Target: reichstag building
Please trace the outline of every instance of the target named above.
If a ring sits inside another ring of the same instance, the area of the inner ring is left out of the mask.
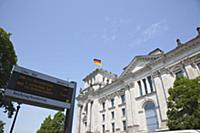
[[[190,40],[184,43],[177,39],[177,45],[171,51],[165,52],[158,48],[145,55],[140,56],[140,55],[134,57],[127,67],[124,68],[122,73],[118,76],[117,75],[102,69],[97,69],[92,72],[83,79],[85,84],[78,97],[77,98],[78,103],[77,122],[77,133],[135,133],[162,130],[167,129],[167,105],[168,89],[173,86],[175,79],[180,76],[184,76],[190,79],[192,79],[200,76],[200,28],[197,28],[197,36]]]

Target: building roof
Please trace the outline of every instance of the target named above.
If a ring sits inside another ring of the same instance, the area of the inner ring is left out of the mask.
[[[104,70],[100,68],[101,69],[98,68],[84,78],[83,81],[85,82],[93,77],[98,74],[101,74],[105,76],[106,77],[112,78],[113,79],[117,78],[117,75],[113,73],[106,70]]]

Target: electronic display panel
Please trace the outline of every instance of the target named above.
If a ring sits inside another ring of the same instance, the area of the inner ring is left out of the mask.
[[[34,71],[18,66],[16,66],[12,72],[6,91],[6,96],[18,102],[44,107],[49,108],[69,108],[73,97],[74,85],[75,82],[70,82],[55,78],[38,72]]]

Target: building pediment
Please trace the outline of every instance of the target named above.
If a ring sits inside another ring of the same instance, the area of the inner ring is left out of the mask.
[[[122,77],[128,74],[129,73],[133,73],[141,69],[147,65],[148,64],[157,59],[161,56],[161,54],[157,54],[155,55],[149,55],[135,56],[132,61],[131,61],[127,67],[125,67],[123,72],[120,77]]]

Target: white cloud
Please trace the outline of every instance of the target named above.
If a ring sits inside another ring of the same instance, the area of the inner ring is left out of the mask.
[[[120,28],[121,28],[131,21],[130,19],[122,18],[120,17],[118,18],[106,16],[104,19],[106,25],[103,30],[103,31],[100,36],[105,43],[107,43],[111,41],[116,41],[114,40],[118,39],[119,36],[118,35],[120,32]]]
[[[134,38],[135,40],[129,45],[133,46],[143,44],[148,41],[154,38],[163,32],[166,32],[169,28],[165,20],[161,20],[161,21],[151,24],[151,25],[144,29],[142,29],[142,28],[139,24],[136,28],[137,32],[137,36],[136,34]]]
[[[151,38],[157,34],[161,33],[159,32],[167,31],[168,30],[168,26],[167,26],[165,21],[161,21],[156,23],[155,23],[151,25],[144,30],[143,35],[148,38]]]

